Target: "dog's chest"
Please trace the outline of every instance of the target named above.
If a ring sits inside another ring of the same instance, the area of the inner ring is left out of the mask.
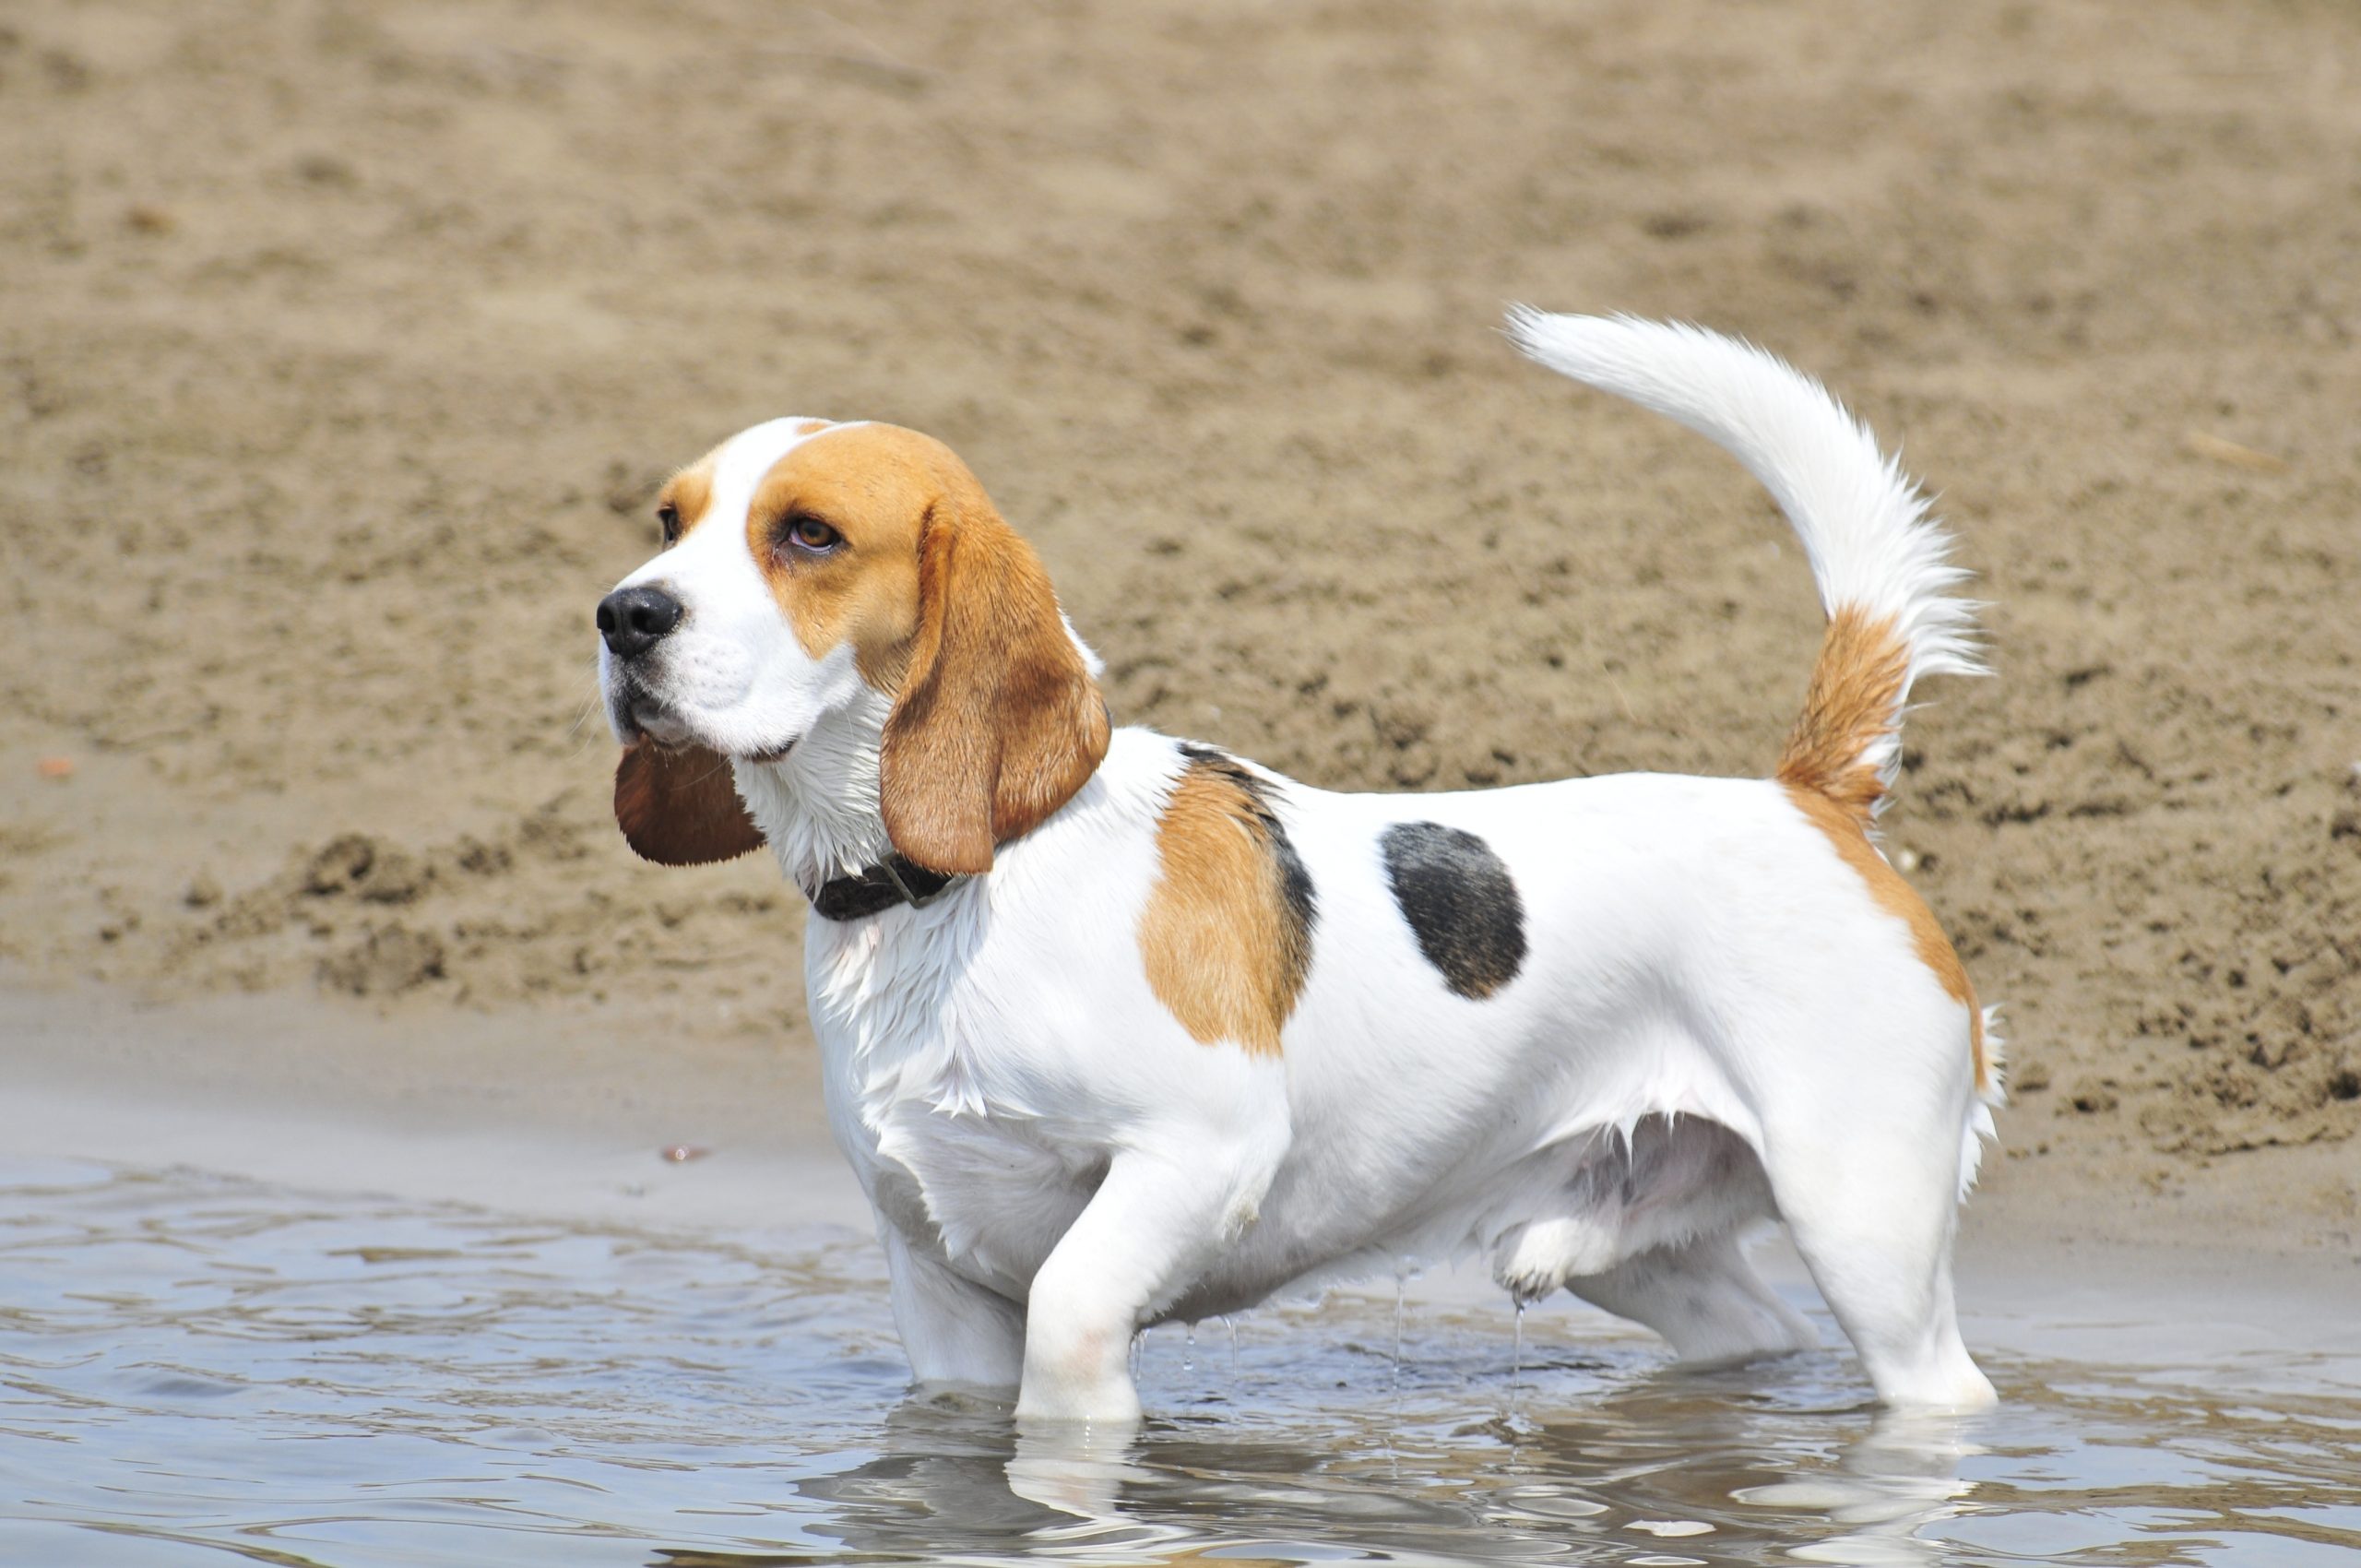
[[[896,909],[871,918],[840,922],[813,916],[806,936],[806,983],[811,1019],[821,1048],[832,1114],[848,1113],[868,1127],[879,1126],[891,1108],[915,1102],[957,1111],[980,1111],[981,1094],[961,1040],[962,981],[976,962],[975,921],[960,918],[967,889],[961,888],[938,907],[924,910]]]
[[[993,1288],[1019,1293],[1104,1174],[1091,1150],[1054,1135],[1059,1118],[1040,1104],[1005,1008],[988,1006],[975,980],[980,936],[954,897],[943,906],[840,924],[814,921],[807,937],[807,991],[832,1129],[882,1216],[908,1240]]]

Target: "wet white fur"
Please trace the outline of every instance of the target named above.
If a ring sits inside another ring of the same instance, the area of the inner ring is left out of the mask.
[[[1184,761],[1171,739],[1123,729],[1097,774],[1065,807],[939,902],[850,922],[808,921],[805,972],[832,1127],[876,1211],[904,1343],[919,1383],[1020,1386],[1019,1416],[1123,1423],[1139,1415],[1126,1353],[1139,1326],[1237,1310],[1287,1288],[1476,1251],[1520,1299],[1563,1289],[1659,1329],[1686,1360],[1738,1360],[1813,1344],[1811,1328],[1756,1278],[1737,1239],[1765,1218],[1783,1218],[1881,1397],[1899,1404],[1975,1408],[1993,1396],[1959,1340],[1950,1276],[1956,1194],[1977,1118],[1968,1015],[1916,957],[1910,936],[1774,783],[1638,774],[1430,796],[1339,795],[1268,776],[1277,813],[1317,891],[1313,962],[1277,1058],[1193,1041],[1151,992],[1134,936],[1157,871],[1156,826]],[[883,853],[874,753],[885,707],[831,656],[804,657],[746,550],[743,508],[790,438],[777,423],[745,432],[725,448],[706,524],[624,581],[664,584],[689,607],[659,662],[662,722],[737,756],[738,786],[789,876],[806,887]],[[1521,315],[1516,334],[1545,363],[1663,408],[1739,453],[1795,516],[1826,601],[1891,611],[1912,641],[1914,673],[1967,668],[1964,611],[1940,596],[1955,576],[1915,493],[1821,389],[1762,354],[1696,329]],[[1515,980],[1483,1002],[1451,993],[1394,904],[1376,841],[1389,823],[1435,821],[1481,835],[1521,890],[1528,950]],[[781,763],[743,760],[801,735]]]

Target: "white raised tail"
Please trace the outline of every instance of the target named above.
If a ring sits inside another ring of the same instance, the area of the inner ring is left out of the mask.
[[[1528,357],[1571,378],[1628,398],[1703,434],[1732,454],[1774,496],[1803,546],[1830,623],[1802,715],[1781,756],[1777,777],[1835,802],[1867,826],[1892,782],[1900,754],[1899,727],[1912,684],[1926,674],[1983,674],[1974,642],[1974,604],[1950,592],[1969,575],[1951,562],[1951,537],[1928,514],[1928,500],[1862,425],[1817,382],[1757,347],[1692,326],[1617,317],[1552,315],[1520,306],[1509,315],[1508,335]]]

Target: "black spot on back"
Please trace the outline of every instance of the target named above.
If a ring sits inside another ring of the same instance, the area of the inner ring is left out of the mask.
[[[1430,822],[1394,824],[1384,830],[1380,841],[1394,899],[1415,934],[1421,952],[1457,996],[1478,1000],[1488,997],[1516,977],[1526,951],[1521,897],[1505,865],[1479,836]]]

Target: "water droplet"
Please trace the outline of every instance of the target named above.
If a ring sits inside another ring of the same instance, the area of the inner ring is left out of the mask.
[[[1401,1373],[1402,1350],[1406,1303],[1406,1281],[1398,1274],[1392,1351],[1392,1387],[1398,1395]]]
[[[1187,1324],[1184,1343],[1184,1372],[1193,1372],[1194,1365],[1195,1323]]]
[[[1229,1365],[1230,1374],[1233,1384],[1237,1378],[1239,1370],[1239,1337],[1237,1325],[1232,1319],[1226,1315],[1220,1320],[1228,1330],[1229,1342]]]

